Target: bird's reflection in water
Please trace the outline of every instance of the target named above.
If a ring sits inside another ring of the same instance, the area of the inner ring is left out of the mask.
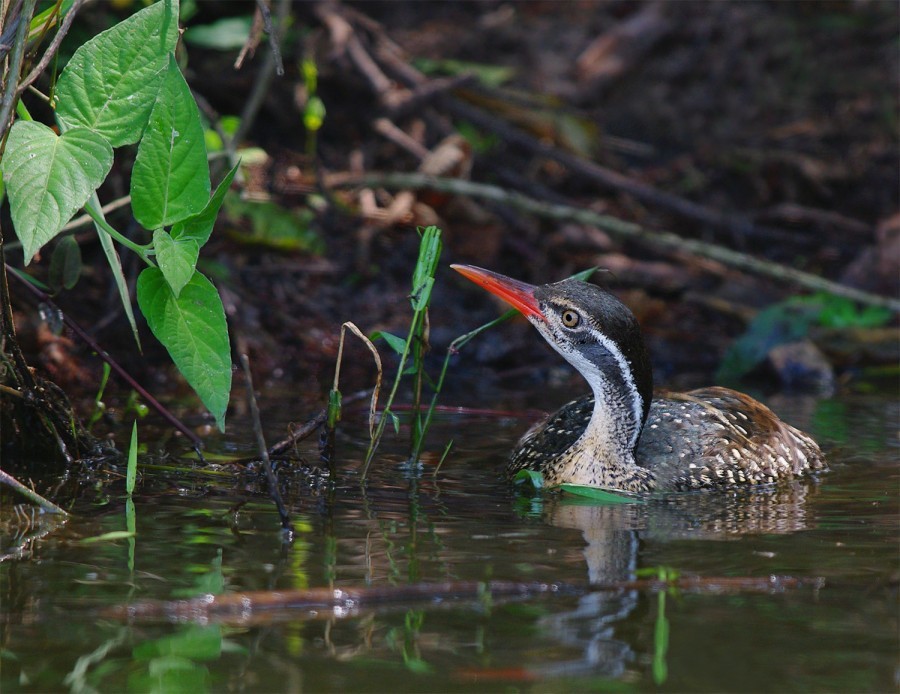
[[[544,517],[553,526],[580,530],[585,541],[584,556],[589,580],[593,585],[632,581],[640,565],[640,548],[643,543],[658,543],[675,540],[722,541],[753,534],[787,534],[807,529],[812,522],[808,515],[807,500],[816,493],[815,482],[796,482],[776,488],[745,490],[738,493],[692,493],[672,495],[636,504],[590,505],[565,497],[556,498],[545,506]],[[640,596],[636,590],[590,592],[580,598],[576,609],[542,618],[539,626],[560,643],[581,654],[578,658],[543,665],[538,668],[540,676],[581,675],[588,674],[611,677],[620,677],[641,649],[625,641],[616,632],[616,625],[636,609]]]

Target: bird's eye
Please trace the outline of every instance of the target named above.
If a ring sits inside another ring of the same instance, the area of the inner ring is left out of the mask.
[[[581,323],[581,316],[574,310],[569,309],[562,312],[562,321],[563,325],[569,328],[575,328]]]

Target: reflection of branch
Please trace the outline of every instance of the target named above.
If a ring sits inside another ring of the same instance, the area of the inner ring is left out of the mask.
[[[417,173],[369,173],[360,175],[335,174],[326,179],[326,184],[337,187],[363,186],[396,189],[426,189],[494,201],[544,218],[569,221],[599,228],[618,238],[634,240],[659,250],[687,252],[697,256],[709,258],[738,269],[779,280],[793,282],[808,289],[825,291],[868,305],[885,307],[900,313],[900,300],[863,291],[837,283],[813,274],[696,239],[685,239],[671,232],[650,230],[638,224],[570,205],[545,203],[517,192],[490,185],[459,179],[432,177]]]
[[[406,609],[410,603],[462,600],[486,600],[500,598],[528,598],[544,595],[578,595],[593,592],[611,592],[639,590],[653,593],[671,590],[712,594],[770,593],[805,587],[822,588],[825,579],[770,575],[762,577],[683,577],[670,581],[655,579],[641,579],[603,583],[554,583],[498,581],[481,582],[467,581],[339,589],[321,588],[268,591],[252,591],[174,601],[149,600],[141,602],[114,606],[103,611],[104,618],[148,622],[196,620],[245,625],[280,619],[297,620],[299,612],[306,612],[308,618],[329,618],[352,615],[359,609],[394,605]]]

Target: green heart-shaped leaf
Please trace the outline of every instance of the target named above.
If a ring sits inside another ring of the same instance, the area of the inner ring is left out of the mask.
[[[82,258],[79,245],[73,236],[68,235],[61,237],[52,252],[48,276],[48,281],[52,289],[57,292],[64,288],[70,290],[76,285],[82,271]]]
[[[52,239],[82,206],[107,176],[113,161],[113,152],[109,143],[101,136],[84,128],[72,129],[59,136],[48,127],[34,121],[17,121],[10,130],[4,157],[0,163],[10,202],[10,209],[16,233],[23,246],[26,265],[43,245]]]
[[[137,297],[139,306],[156,338],[166,347],[176,366],[216,419],[218,427],[224,430],[224,419],[230,394],[232,376],[229,338],[224,310],[217,290],[207,278],[195,271],[190,280],[176,297],[159,268],[147,268],[140,274],[137,284]]]
[[[164,0],[142,10],[82,45],[75,53],[60,76],[56,91],[59,105],[57,116],[68,127],[86,127],[102,135],[115,147],[136,142],[140,139],[157,96],[161,78],[166,72],[169,54],[174,51],[178,36],[178,0]]]

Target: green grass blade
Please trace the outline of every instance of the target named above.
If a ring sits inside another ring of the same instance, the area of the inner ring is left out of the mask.
[[[136,480],[137,462],[138,439],[137,420],[135,420],[133,426],[128,454],[126,477],[126,493],[130,496],[133,492]]]

